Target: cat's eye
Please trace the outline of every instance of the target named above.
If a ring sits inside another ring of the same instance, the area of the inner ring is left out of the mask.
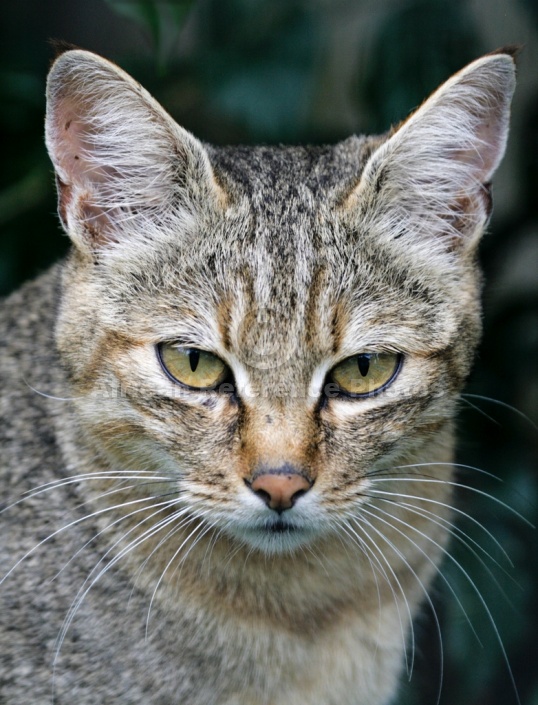
[[[329,378],[331,382],[335,383],[339,391],[345,395],[355,397],[366,397],[376,395],[386,388],[395,378],[399,371],[402,363],[402,355],[390,353],[363,353],[348,358],[333,368]]]
[[[166,373],[175,381],[192,389],[201,390],[213,389],[218,385],[226,380],[230,375],[229,369],[221,359],[211,353],[197,348],[183,347],[177,344],[168,342],[159,344],[157,349],[160,362]]]

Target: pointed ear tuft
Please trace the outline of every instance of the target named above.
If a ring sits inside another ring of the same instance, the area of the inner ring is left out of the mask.
[[[515,45],[507,45],[486,54],[486,56],[491,56],[500,55],[504,54],[510,56],[516,63],[520,53],[523,49],[523,45],[513,44]]]
[[[54,60],[58,59],[62,54],[68,52],[66,51],[78,50],[81,48],[71,43],[64,40],[58,39],[50,39],[49,42],[54,54]]]
[[[178,125],[139,84],[113,64],[89,52],[72,49],[60,55],[53,65],[48,77],[47,94],[46,141],[57,175],[60,218],[77,247],[91,251],[109,244],[139,237],[146,239],[167,228],[181,233],[181,227],[202,207],[208,208],[226,200],[215,180],[206,151],[199,141]]]
[[[504,154],[508,132],[510,104],[515,85],[515,65],[511,53],[503,52],[479,58],[448,80],[373,153],[366,165],[359,184],[347,200],[347,207],[361,210],[362,217],[381,237],[391,240],[403,237],[420,242],[428,241],[430,249],[451,250],[458,245],[465,247],[473,246],[483,231],[490,209],[490,181]]]

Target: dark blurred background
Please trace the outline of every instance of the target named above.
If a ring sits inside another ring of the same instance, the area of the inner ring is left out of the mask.
[[[53,53],[48,40],[62,40],[98,52],[118,63],[152,91],[177,120],[202,139],[219,143],[328,142],[356,133],[382,131],[405,116],[444,79],[475,57],[506,44],[523,44],[508,153],[494,183],[494,217],[480,253],[485,273],[485,333],[475,372],[461,406],[459,462],[492,473],[497,479],[470,469],[460,471],[460,480],[479,491],[459,490],[459,508],[479,521],[461,520],[452,547],[453,560],[446,560],[432,596],[441,623],[444,671],[440,705],[512,705],[517,703],[503,651],[507,654],[522,705],[538,705],[538,557],[536,532],[500,503],[505,503],[537,524],[538,366],[538,0],[119,0],[7,0],[0,9],[0,118],[2,167],[0,171],[0,293],[4,295],[63,255],[68,244],[57,223],[51,167],[43,144],[44,81]],[[435,621],[427,608],[417,623],[417,656],[411,681],[405,683],[397,705],[436,705],[439,686],[441,653]]]

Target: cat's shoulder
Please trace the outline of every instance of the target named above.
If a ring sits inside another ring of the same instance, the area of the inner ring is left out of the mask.
[[[4,353],[9,356],[18,352],[29,336],[38,344],[45,335],[48,343],[52,341],[51,326],[53,326],[60,298],[60,289],[61,263],[53,266],[34,279],[26,283],[6,298],[2,300],[0,308],[0,330],[2,334],[0,344]]]
[[[58,390],[57,378],[60,373],[53,338],[56,313],[59,303],[60,266],[56,265],[36,279],[25,284],[18,290],[2,301],[0,308],[0,437],[3,450],[2,465],[3,486],[18,483],[23,477],[32,475],[34,485],[36,474],[42,474],[45,459],[54,455],[54,434],[49,405],[54,392]]]

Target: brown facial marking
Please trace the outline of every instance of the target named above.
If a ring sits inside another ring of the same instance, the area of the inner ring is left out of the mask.
[[[88,393],[95,387],[95,383],[100,377],[100,373],[103,368],[103,359],[113,360],[129,349],[137,346],[144,345],[144,343],[131,339],[116,331],[109,331],[98,343],[91,358],[85,366],[83,375],[76,379],[77,388],[82,392]]]
[[[138,424],[120,419],[98,423],[98,424],[94,426],[94,431],[101,439],[113,441],[116,444],[118,437],[136,436],[140,436],[142,430]]]
[[[217,322],[221,339],[226,350],[230,350],[231,346],[230,332],[231,314],[231,302],[227,299],[223,298],[219,304],[216,312]]]
[[[319,434],[314,417],[305,410],[289,409],[283,407],[277,411],[273,409],[271,414],[265,414],[263,409],[251,407],[243,410],[239,427],[241,443],[238,452],[238,465],[240,469],[240,476],[251,484],[259,474],[280,474],[279,469],[286,467],[294,467],[297,473],[311,483],[316,479],[319,453],[317,438]],[[268,415],[273,419],[270,425],[266,420]]]
[[[341,346],[345,326],[344,315],[344,310],[341,303],[337,303],[334,309],[331,326],[331,331],[333,343],[332,351],[333,355],[337,353]]]

